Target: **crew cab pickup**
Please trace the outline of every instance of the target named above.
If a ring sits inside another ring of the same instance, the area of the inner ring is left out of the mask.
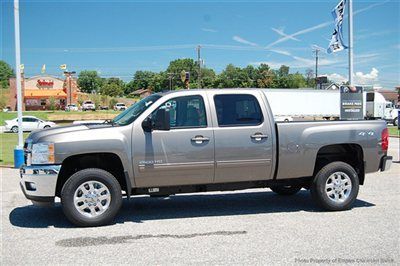
[[[26,197],[35,204],[44,205],[54,202],[55,197],[60,197],[64,214],[73,223],[79,226],[96,226],[110,223],[120,209],[123,197],[130,198],[135,195],[145,195],[166,197],[172,194],[257,188],[269,188],[280,195],[292,195],[303,189],[310,190],[313,198],[323,209],[335,211],[349,209],[357,197],[359,186],[364,184],[365,174],[389,169],[392,159],[387,153],[389,139],[385,121],[333,121],[276,123],[263,89],[210,89],[177,91],[153,94],[141,100],[111,120],[100,124],[87,124],[54,128],[31,133],[25,143],[26,165],[21,168],[21,188]]]

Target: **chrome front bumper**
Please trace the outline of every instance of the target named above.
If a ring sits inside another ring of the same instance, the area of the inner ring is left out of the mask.
[[[56,189],[57,180],[61,165],[43,165],[39,166],[22,166],[20,169],[20,178],[21,176],[20,185],[22,190],[26,198],[34,201],[43,202],[54,201]]]

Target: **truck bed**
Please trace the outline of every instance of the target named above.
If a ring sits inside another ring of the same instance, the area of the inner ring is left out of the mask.
[[[365,168],[365,173],[378,171],[381,157],[384,155],[380,148],[381,134],[386,125],[385,121],[381,120],[365,120],[361,121],[322,121],[302,122],[304,121],[285,123],[276,123],[276,128],[278,144],[278,164],[276,174],[276,179],[282,179],[313,176],[315,161],[318,153],[322,147],[342,144],[344,140],[348,143],[360,146],[364,152],[364,156],[363,160],[370,162]]]

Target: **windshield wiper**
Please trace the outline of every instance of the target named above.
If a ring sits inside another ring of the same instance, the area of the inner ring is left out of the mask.
[[[107,119],[102,123],[105,124],[112,124],[110,125],[114,126],[118,124],[114,122],[113,119]]]

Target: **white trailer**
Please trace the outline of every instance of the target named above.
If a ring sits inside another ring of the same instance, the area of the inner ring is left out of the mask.
[[[264,91],[275,117],[315,117],[336,118],[340,117],[340,90],[323,90],[301,89],[265,89]],[[363,109],[365,118],[374,119],[380,119],[385,117],[385,106],[386,102],[382,94],[375,92],[363,92]]]

